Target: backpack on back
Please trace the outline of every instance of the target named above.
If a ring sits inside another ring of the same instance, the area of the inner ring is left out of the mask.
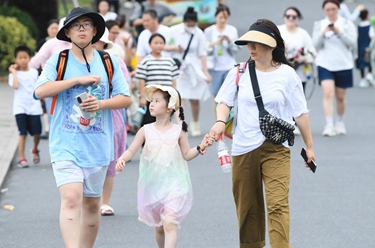
[[[113,65],[111,58],[107,52],[97,50],[97,51],[100,55],[102,61],[108,77],[110,95],[113,87],[112,82],[114,72]],[[59,55],[56,68],[57,74],[57,79],[55,80],[59,81],[63,80],[64,75],[66,70],[67,62],[69,53],[69,49],[67,49],[60,52]],[[54,95],[53,99],[51,104],[50,115],[53,115],[58,95]]]

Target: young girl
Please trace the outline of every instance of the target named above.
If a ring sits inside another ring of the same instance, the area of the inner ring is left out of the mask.
[[[139,79],[140,105],[142,107],[148,106],[143,120],[142,126],[150,123],[155,122],[155,117],[152,116],[149,111],[149,103],[147,103],[143,89],[144,89],[145,85],[153,84],[168,85],[172,86],[176,89],[176,79],[179,75],[179,71],[176,64],[172,58],[164,57],[161,52],[164,50],[165,43],[165,39],[160,33],[156,33],[151,36],[149,40],[149,44],[152,50],[151,54],[147,55],[139,64],[137,69],[136,78]]]
[[[125,166],[126,161],[130,160],[145,141],[145,145],[141,154],[138,187],[138,206],[139,220],[150,226],[155,227],[155,234],[157,243],[159,248],[170,247],[177,247],[177,230],[178,226],[191,209],[193,201],[193,196],[191,182],[187,162],[201,154],[205,153],[205,148],[212,145],[213,139],[206,135],[200,144],[196,147],[190,148],[187,136],[187,125],[184,119],[184,114],[179,93],[172,86],[152,85],[147,85],[145,89],[146,100],[150,102],[150,109],[151,115],[156,117],[156,122],[144,126],[137,133],[132,144],[120,157],[117,161],[116,170],[122,171]],[[170,121],[172,114],[179,109],[179,116],[182,122],[182,133],[181,126]]]

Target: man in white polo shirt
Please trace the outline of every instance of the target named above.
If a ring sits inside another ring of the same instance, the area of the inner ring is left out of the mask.
[[[152,34],[157,33],[163,35],[166,40],[169,35],[169,27],[159,24],[157,14],[155,10],[148,10],[144,12],[142,17],[143,25],[146,28],[140,34],[138,40],[137,51],[136,51],[138,58],[138,63],[146,56],[151,53],[151,49],[149,45],[149,40]],[[163,56],[170,57],[171,55],[168,51],[164,51],[162,52]]]

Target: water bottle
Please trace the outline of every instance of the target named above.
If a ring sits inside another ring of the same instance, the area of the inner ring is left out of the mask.
[[[219,136],[219,140],[217,142],[217,146],[216,144],[219,159],[221,168],[222,168],[222,171],[226,173],[231,172],[232,168],[230,158],[228,151],[228,148],[225,142],[222,138],[222,136]]]
[[[223,54],[223,46],[220,42],[220,44],[218,44],[218,51],[217,49],[218,53],[218,56],[222,56]]]
[[[137,111],[133,114],[132,119],[132,123],[133,121],[134,126],[140,127],[142,123],[144,115],[146,112],[146,108],[148,107],[138,107]]]

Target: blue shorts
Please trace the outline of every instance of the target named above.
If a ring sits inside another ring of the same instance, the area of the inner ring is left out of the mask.
[[[318,75],[319,83],[320,85],[323,80],[334,80],[335,84],[336,87],[343,88],[349,88],[353,87],[353,71],[352,69],[339,71],[330,71],[322,67],[319,66],[317,67],[318,71]]]
[[[17,114],[16,116],[15,114],[16,122],[18,127],[19,133],[19,135],[27,135],[27,131],[30,135],[40,135],[41,133],[42,127],[41,122],[40,115],[39,115],[38,115]]]
[[[57,187],[67,184],[72,183],[83,183],[83,197],[101,197],[103,189],[103,185],[105,180],[108,166],[100,166],[88,168],[78,166],[75,162],[71,161],[60,161],[52,163],[53,172],[56,180]]]
[[[218,94],[219,90],[225,79],[229,71],[221,71],[209,70],[209,72],[212,78],[211,85],[211,91],[212,95],[216,96]]]

